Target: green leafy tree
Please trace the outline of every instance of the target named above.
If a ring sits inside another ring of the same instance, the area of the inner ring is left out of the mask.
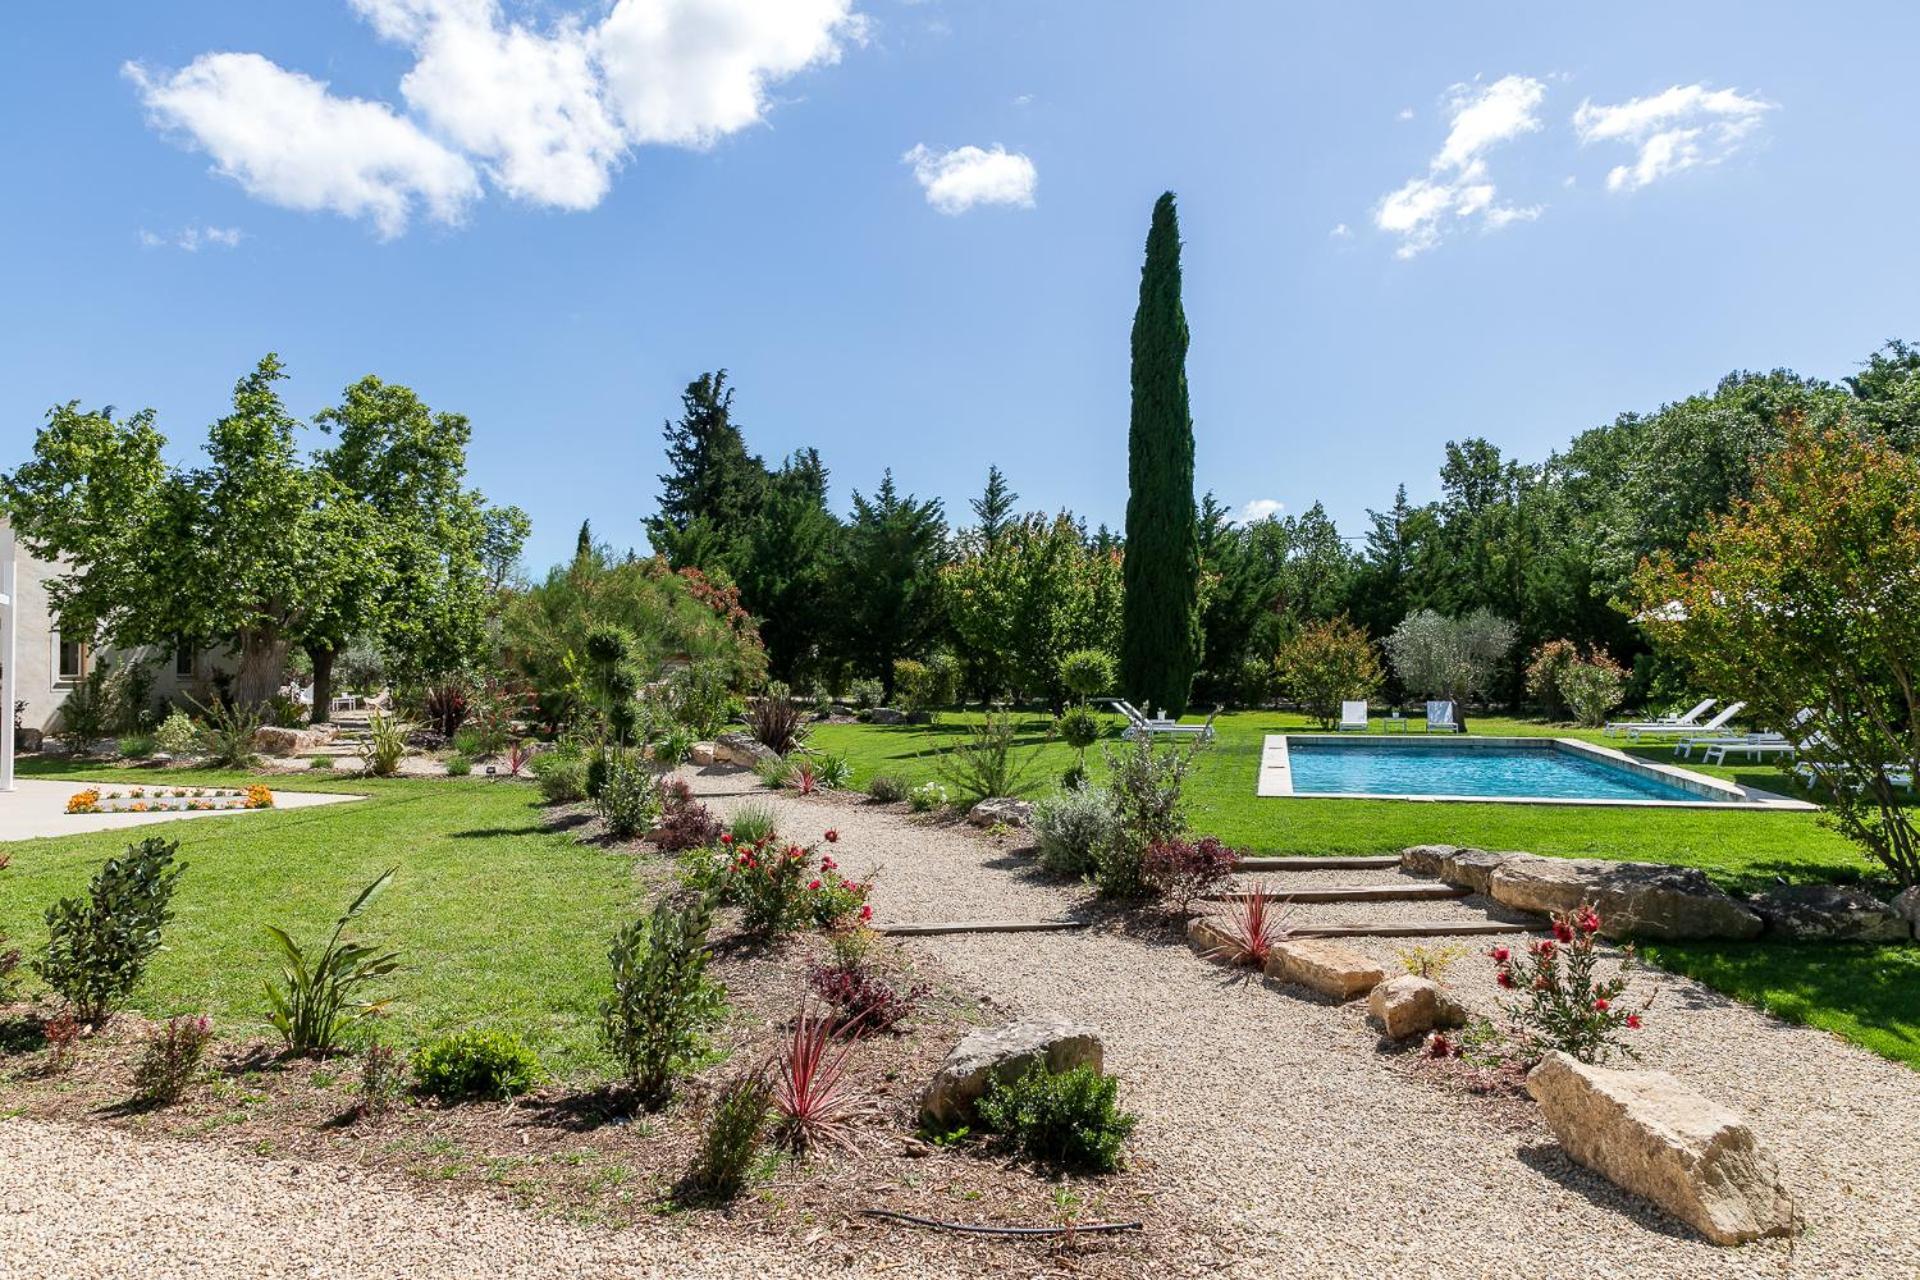
[[[1853,428],[1818,430],[1808,425],[1790,428],[1784,448],[1761,467],[1751,493],[1692,540],[1686,555],[1656,554],[1636,572],[1634,604],[1659,645],[1684,659],[1705,685],[1727,698],[1747,701],[1751,719],[1793,736],[1825,785],[1828,818],[1905,887],[1920,883],[1920,838],[1902,786],[1920,770],[1920,546],[1920,462]]]
[[[1373,644],[1364,631],[1343,617],[1306,624],[1280,651],[1275,661],[1281,685],[1325,728],[1337,725],[1343,700],[1366,700],[1376,694],[1382,682],[1382,670]]]
[[[1176,716],[1185,712],[1200,659],[1199,606],[1199,551],[1193,490],[1194,440],[1185,367],[1189,333],[1181,298],[1180,243],[1174,194],[1168,191],[1155,203],[1132,334],[1132,404],[1129,437],[1129,496],[1126,520],[1125,590],[1120,652],[1121,686],[1129,698]]]
[[[526,539],[531,531],[531,521],[527,513],[516,505],[488,509],[484,514],[481,556],[487,583],[497,594],[519,575],[521,568],[521,553]]]

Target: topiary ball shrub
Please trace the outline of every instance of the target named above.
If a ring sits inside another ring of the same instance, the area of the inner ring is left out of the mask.
[[[514,1034],[497,1030],[469,1028],[441,1038],[417,1050],[410,1061],[417,1092],[451,1102],[479,1098],[502,1099],[526,1092],[542,1078],[538,1056]]]

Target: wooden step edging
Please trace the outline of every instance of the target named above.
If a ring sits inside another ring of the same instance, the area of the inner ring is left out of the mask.
[[[1400,867],[1402,861],[1398,855],[1379,856],[1274,856],[1248,857],[1239,859],[1234,868],[1238,871],[1286,871],[1388,869]]]
[[[1322,903],[1451,900],[1468,896],[1470,891],[1462,887],[1430,882],[1412,882],[1402,885],[1313,886],[1291,889],[1280,886],[1267,886],[1267,899],[1302,903]],[[1252,891],[1225,891],[1202,896],[1207,901],[1244,901],[1252,896]]]
[[[909,922],[875,926],[874,931],[883,935],[897,937],[917,937],[968,934],[995,934],[1033,932],[1060,932],[1084,929],[1088,925],[1084,920],[1055,920],[931,922],[923,923]]]
[[[1294,938],[1394,938],[1509,935],[1544,930],[1545,925],[1486,920],[1467,922],[1411,922],[1382,925],[1310,925],[1293,927],[1287,935]]]

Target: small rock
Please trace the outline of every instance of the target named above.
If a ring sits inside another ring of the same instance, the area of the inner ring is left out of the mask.
[[[1559,1143],[1573,1160],[1598,1172],[1621,1187],[1654,1202],[1719,1246],[1793,1233],[1797,1224],[1792,1198],[1782,1184],[1776,1167],[1739,1114],[1694,1092],[1664,1072],[1609,1069],[1586,1064],[1556,1050],[1530,1072],[1526,1085]]]
[[[1916,940],[1920,940],[1920,886],[1915,886],[1904,891],[1893,900],[1891,908],[1898,916],[1907,921]]]
[[[310,752],[333,741],[337,731],[331,723],[298,728],[278,726],[263,726],[255,732],[253,744],[255,750],[267,755],[282,757],[298,755]]]
[[[1272,950],[1264,970],[1268,977],[1306,987],[1319,993],[1343,1001],[1365,994],[1384,979],[1384,971],[1366,956],[1336,942],[1318,939],[1303,939],[1280,943]]]
[[[970,1032],[949,1054],[921,1097],[921,1121],[939,1128],[972,1121],[975,1107],[993,1078],[1008,1082],[1026,1073],[1034,1064],[1043,1064],[1048,1073],[1059,1074],[1084,1065],[1100,1071],[1103,1061],[1103,1044],[1095,1028],[1045,1014]]]
[[[1859,889],[1832,885],[1794,885],[1772,888],[1749,898],[1749,905],[1764,919],[1768,934],[1796,940],[1819,941],[1903,941],[1911,935],[1912,925],[1893,908]]]
[[[968,811],[967,819],[973,826],[989,827],[1001,822],[1010,827],[1025,828],[1030,824],[1033,808],[1031,802],[1009,797],[993,797],[981,801]]]
[[[1192,948],[1205,958],[1230,963],[1237,955],[1240,948],[1219,917],[1203,916],[1194,916],[1187,923],[1187,937]]]
[[[1457,1027],[1466,1024],[1466,1012],[1453,997],[1431,979],[1409,974],[1383,981],[1374,987],[1368,997],[1368,1013],[1383,1029],[1387,1037],[1397,1040],[1424,1033],[1436,1027]]]

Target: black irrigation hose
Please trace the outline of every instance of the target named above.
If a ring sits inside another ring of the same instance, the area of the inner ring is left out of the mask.
[[[860,1211],[863,1216],[891,1220],[928,1228],[967,1234],[1032,1238],[1121,1232],[1144,1229],[1141,1222],[1100,1223],[1072,1226],[1050,1227],[999,1227],[942,1221],[881,1209],[866,1209]]]

